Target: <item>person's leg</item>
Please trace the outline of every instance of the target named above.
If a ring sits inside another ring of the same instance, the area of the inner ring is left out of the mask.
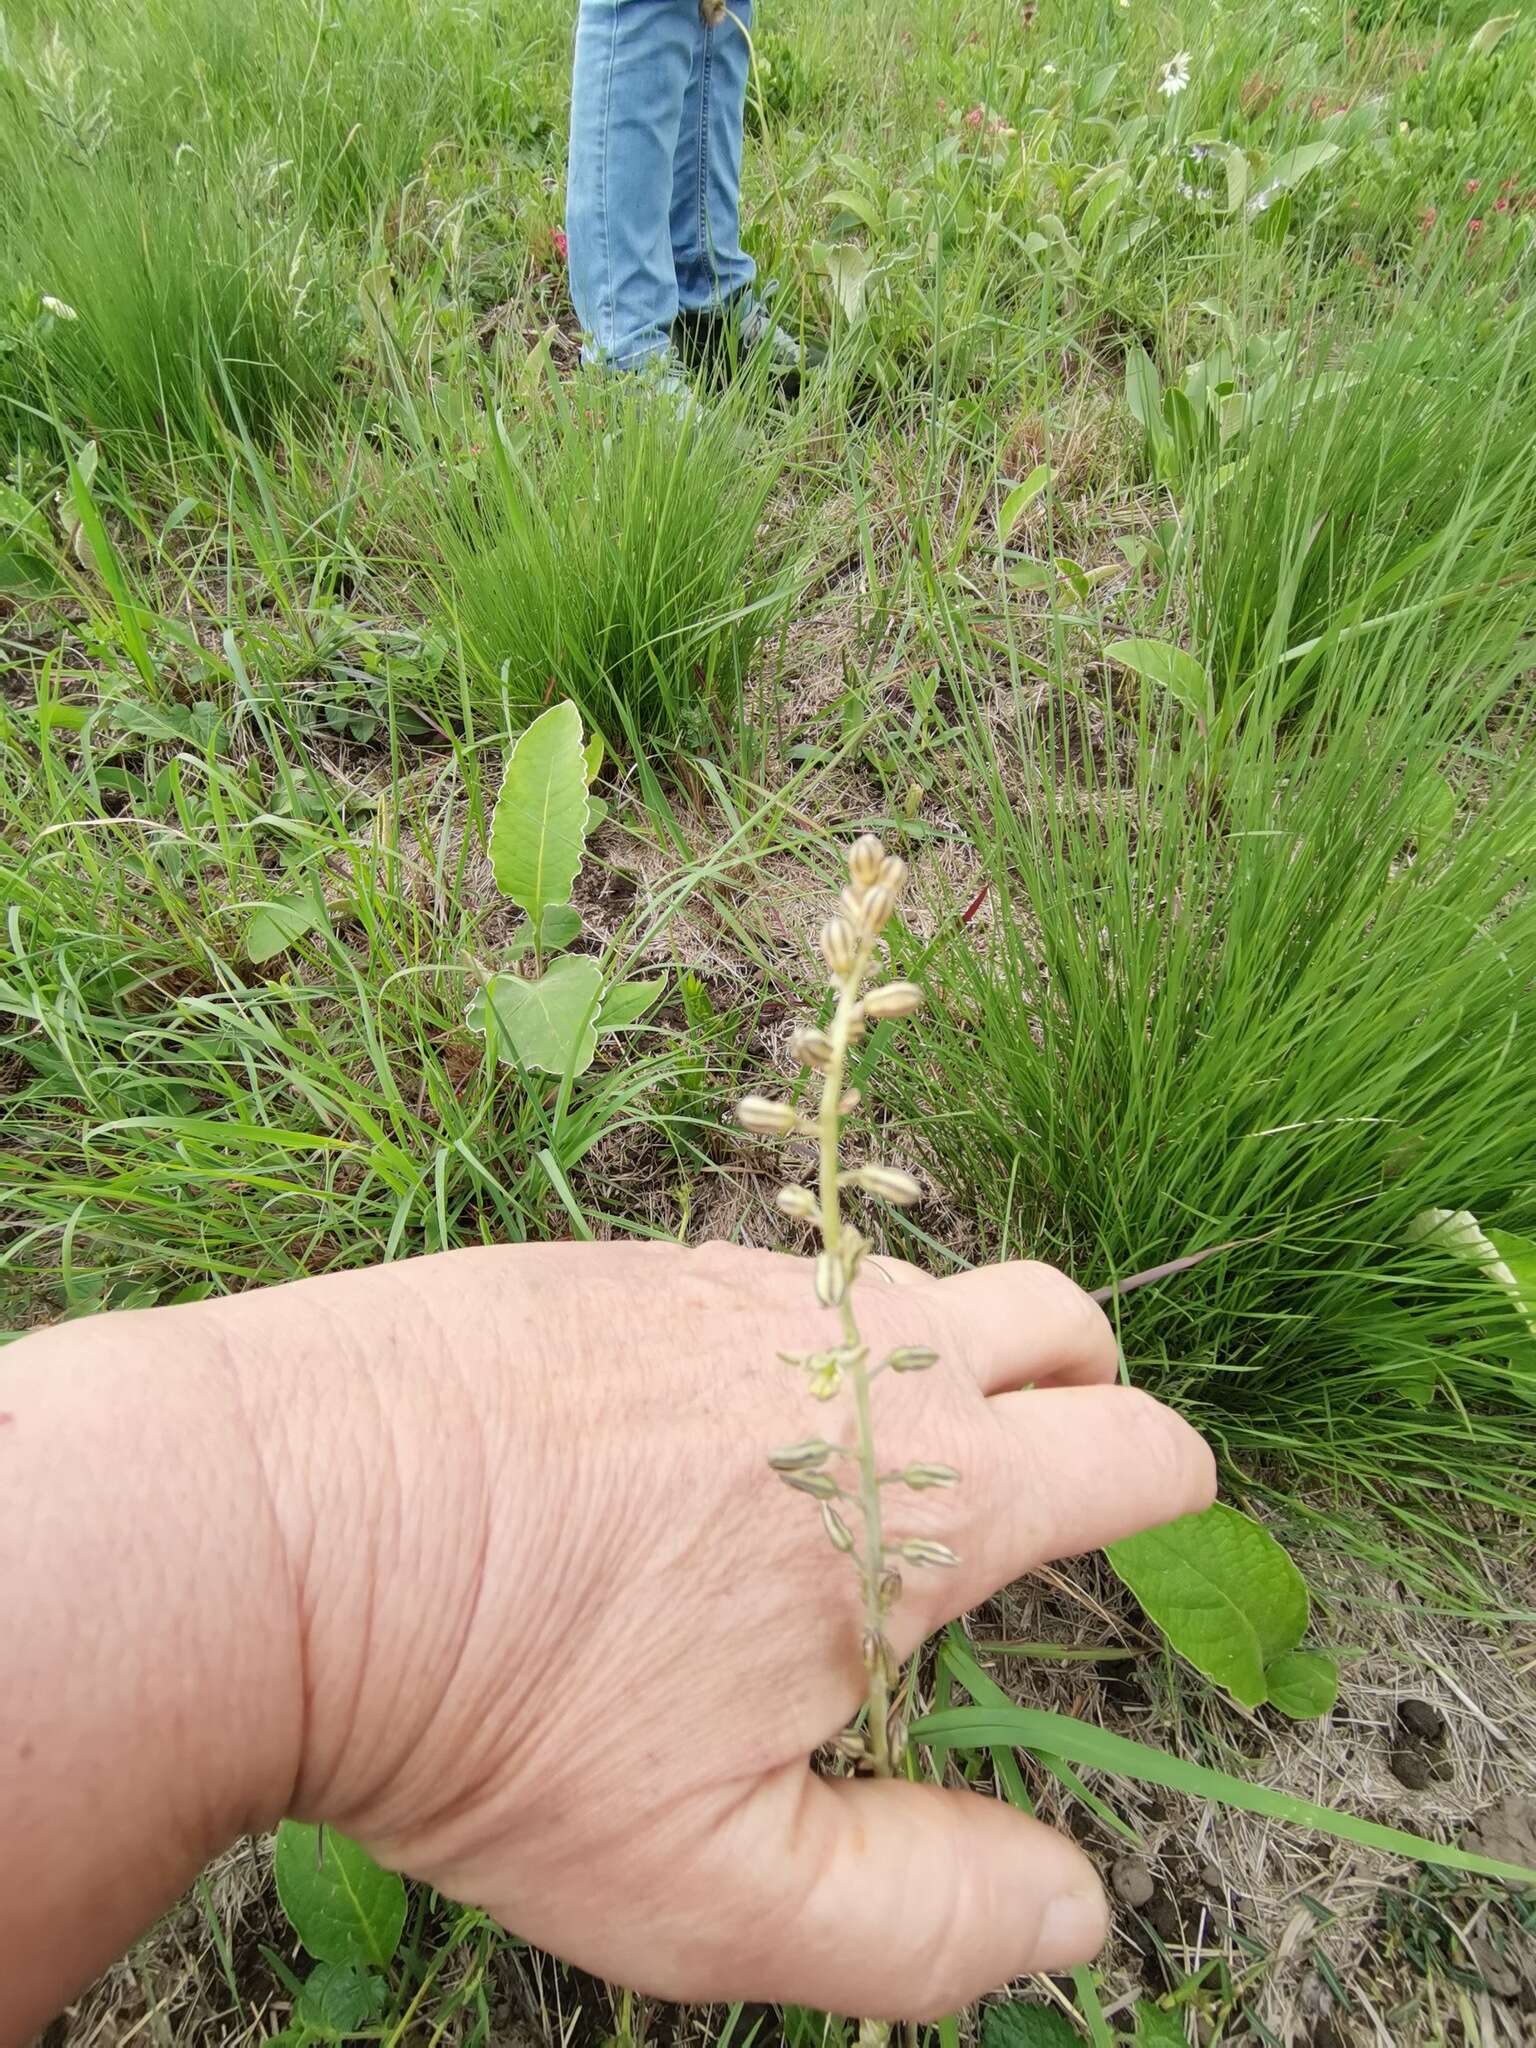
[[[684,101],[672,174],[671,241],[680,308],[686,313],[717,311],[751,287],[756,267],[740,243],[740,188],[744,116],[750,52],[743,30],[752,28],[752,0],[730,0],[728,18],[711,28],[702,25]]]
[[[567,227],[571,296],[585,335],[584,358],[631,370],[667,353],[679,302],[670,235],[673,172],[684,102],[703,31],[697,0],[581,0],[575,45],[568,172]]]

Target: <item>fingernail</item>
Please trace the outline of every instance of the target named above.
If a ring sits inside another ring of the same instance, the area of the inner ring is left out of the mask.
[[[1064,1968],[1089,1961],[1103,1944],[1108,1928],[1107,1908],[1102,1890],[1059,1893],[1047,1907],[1041,1923],[1039,1955],[1035,1967],[1051,1970]]]

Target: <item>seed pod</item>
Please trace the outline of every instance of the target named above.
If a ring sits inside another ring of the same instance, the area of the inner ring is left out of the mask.
[[[832,1043],[825,1033],[815,1027],[799,1026],[792,1034],[789,1046],[791,1057],[800,1065],[823,1071],[829,1066],[834,1056]]]
[[[757,1095],[748,1095],[737,1103],[735,1112],[738,1123],[745,1129],[755,1134],[781,1136],[788,1135],[796,1130],[799,1120],[796,1112],[791,1105]]]
[[[811,1190],[802,1186],[786,1185],[777,1190],[774,1197],[775,1204],[782,1213],[798,1220],[814,1220],[818,1213],[818,1204],[815,1196]]]
[[[908,1733],[905,1717],[899,1710],[893,1709],[888,1717],[886,1733],[888,1750],[893,1767],[899,1765],[905,1754]]]
[[[928,1539],[911,1539],[899,1545],[899,1555],[908,1563],[918,1567],[952,1568],[959,1563],[958,1555],[946,1544]]]
[[[902,1346],[890,1353],[884,1362],[892,1371],[903,1373],[927,1370],[938,1362],[939,1354],[928,1346]]]
[[[900,1475],[902,1482],[910,1489],[918,1491],[950,1488],[959,1483],[960,1475],[954,1468],[940,1464],[915,1463],[906,1468]]]
[[[862,907],[862,922],[866,931],[873,933],[881,931],[890,918],[896,902],[896,892],[886,884],[878,884],[865,895]]]
[[[878,1595],[881,1612],[888,1614],[899,1601],[903,1588],[903,1582],[900,1572],[889,1566],[881,1574],[878,1587]]]
[[[849,1729],[840,1734],[833,1744],[834,1751],[843,1759],[856,1765],[864,1762],[868,1756],[867,1742],[862,1731]]]
[[[851,922],[856,934],[862,931],[866,922],[867,891],[850,886],[842,890],[839,900],[842,910]]]
[[[840,1117],[848,1117],[857,1111],[862,1101],[861,1091],[857,1089],[849,1089],[839,1098],[838,1113]]]
[[[815,1275],[815,1288],[817,1299],[822,1306],[830,1307],[839,1305],[847,1292],[848,1277],[844,1261],[838,1253],[824,1251],[817,1256]]]
[[[876,879],[877,885],[889,888],[894,896],[900,894],[908,878],[908,869],[906,863],[897,856],[890,855],[883,860]]]
[[[872,833],[866,833],[858,838],[849,849],[848,862],[850,877],[856,886],[867,887],[878,878],[886,856],[884,845],[878,836]]]
[[[818,1471],[780,1471],[779,1476],[786,1485],[822,1501],[829,1501],[840,1496],[841,1490],[835,1478],[829,1473]]]
[[[867,1017],[877,1019],[902,1018],[912,1015],[922,1006],[923,992],[916,984],[909,982],[895,982],[871,990],[864,996],[862,1006]]]
[[[835,976],[841,977],[851,970],[857,958],[857,941],[853,927],[845,917],[837,916],[827,921],[822,927],[819,938],[820,949],[830,971]]]
[[[901,1170],[878,1164],[869,1164],[855,1170],[849,1177],[867,1193],[891,1204],[904,1207],[912,1205],[921,1199],[921,1187],[914,1177]]]
[[[768,1463],[772,1469],[781,1474],[818,1470],[834,1452],[834,1446],[822,1439],[813,1439],[779,1449],[769,1455]]]
[[[852,1553],[854,1545],[854,1539],[846,1523],[828,1501],[823,1501],[821,1508],[822,1523],[829,1539],[835,1549],[844,1554]]]
[[[856,1040],[864,1037],[867,1026],[867,1014],[863,1003],[859,1002],[850,1008],[847,1015],[847,1028],[850,1038]]]

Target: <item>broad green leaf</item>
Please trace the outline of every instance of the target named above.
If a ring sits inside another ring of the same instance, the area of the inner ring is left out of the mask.
[[[1422,1211],[1410,1221],[1406,1233],[1409,1243],[1423,1242],[1473,1265],[1506,1296],[1532,1335],[1536,1335],[1536,1243],[1510,1233],[1486,1231],[1470,1211],[1433,1208]]]
[[[998,537],[1005,544],[1021,515],[1049,484],[1050,472],[1048,464],[1041,462],[1008,493],[1000,509],[998,517]]]
[[[1517,13],[1491,17],[1477,30],[1468,43],[1468,54],[1475,55],[1488,55],[1518,23],[1521,18]]]
[[[1240,146],[1234,143],[1226,146],[1224,153],[1228,213],[1237,213],[1243,208],[1247,197],[1249,182],[1249,168],[1247,156]]]
[[[1125,384],[1127,404],[1133,416],[1148,434],[1157,440],[1163,432],[1160,382],[1156,368],[1140,344],[1133,344],[1127,349],[1125,363]]]
[[[1080,2048],[1080,2037],[1076,2029],[1057,2008],[1032,2002],[1014,2000],[1004,2004],[987,2006],[982,2010],[981,2048]]]
[[[256,909],[246,928],[245,952],[252,965],[263,965],[290,948],[297,940],[325,922],[324,908],[312,889],[292,893]]]
[[[575,705],[564,701],[543,712],[519,737],[509,757],[491,824],[490,857],[497,885],[533,919],[548,906],[567,902],[580,867],[589,820],[586,767],[580,715]]]
[[[621,982],[608,990],[602,1000],[597,1022],[598,1032],[608,1032],[624,1028],[638,1022],[658,1000],[664,990],[666,977],[660,976],[651,979]]]
[[[819,248],[819,267],[826,278],[832,298],[850,324],[856,323],[863,314],[871,269],[870,260],[865,250],[857,244],[843,243]]]
[[[1124,169],[1113,169],[1086,203],[1078,224],[1079,237],[1086,243],[1092,241],[1111,215],[1130,182],[1128,175]]]
[[[1147,639],[1132,639],[1112,643],[1104,649],[1105,656],[1163,688],[1185,709],[1197,718],[1209,722],[1212,715],[1212,696],[1209,678],[1204,666],[1188,652],[1169,643]]]
[[[1220,1503],[1200,1513],[1188,1515],[1107,1548],[1108,1560],[1179,1654],[1246,1706],[1255,1707],[1267,1698],[1265,1666],[1300,1642],[1308,1621],[1308,1595],[1300,1573],[1273,1535],[1250,1518]]]
[[[568,955],[554,960],[540,979],[529,980],[513,975],[496,975],[471,1002],[466,1020],[469,1029],[493,1035],[498,1053],[505,1058],[508,1047],[525,1068],[553,1074],[582,1074],[591,1064],[597,1044],[596,1014],[602,978],[597,963],[588,957]]]
[[[1140,1999],[1135,2007],[1134,2048],[1188,2048],[1188,2039],[1182,2014],[1176,2010],[1167,2010],[1148,1999]]]
[[[582,930],[582,917],[573,905],[552,903],[546,907],[536,921],[539,947],[544,951],[559,951],[573,943]]]
[[[383,2006],[387,1992],[383,1981],[360,1964],[319,1962],[305,1981],[294,2008],[294,2021],[315,2040],[342,2042],[370,2025]]]
[[[317,1962],[387,1967],[398,1948],[406,1913],[405,1885],[398,1874],[383,1870],[360,1845],[330,1829],[285,1819],[278,1828],[273,1868],[280,1902],[302,1945]]]
[[[1278,193],[1293,190],[1311,173],[1329,164],[1341,154],[1340,145],[1326,141],[1315,141],[1283,153],[1269,164],[1265,173],[1264,188],[1267,192]]]
[[[1524,1884],[1536,1883],[1536,1869],[1500,1861],[1314,1804],[1287,1793],[1196,1764],[1073,1717],[1019,1707],[975,1706],[946,1709],[923,1716],[911,1728],[912,1739],[969,1751],[1004,1745],[1062,1758],[1081,1766],[1202,1798],[1438,1867]]]
[[[1318,1651],[1293,1650],[1271,1660],[1264,1670],[1269,1702],[1279,1711],[1294,1719],[1318,1718],[1331,1712],[1338,1695],[1338,1671],[1334,1659]]]
[[[862,195],[847,188],[839,188],[827,194],[822,204],[830,210],[843,212],[850,216],[851,221],[861,224],[871,233],[879,237],[884,225],[881,215],[873,203]],[[835,223],[831,231],[836,232]]]

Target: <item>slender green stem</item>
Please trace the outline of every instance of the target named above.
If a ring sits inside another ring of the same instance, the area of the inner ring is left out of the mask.
[[[888,1730],[890,1699],[885,1657],[881,1589],[885,1553],[880,1479],[877,1465],[870,1394],[870,1376],[851,1299],[851,1281],[845,1281],[839,1296],[839,1310],[857,1421],[857,1456],[864,1539],[859,1561],[865,1617],[865,1658],[868,1675],[868,1743],[875,1776],[890,1777],[894,1770]],[[840,1200],[840,1154],[841,1106],[860,987],[870,951],[866,945],[839,984],[836,1009],[828,1034],[832,1050],[825,1069],[818,1122],[821,1234],[825,1251],[841,1260],[843,1227]]]

